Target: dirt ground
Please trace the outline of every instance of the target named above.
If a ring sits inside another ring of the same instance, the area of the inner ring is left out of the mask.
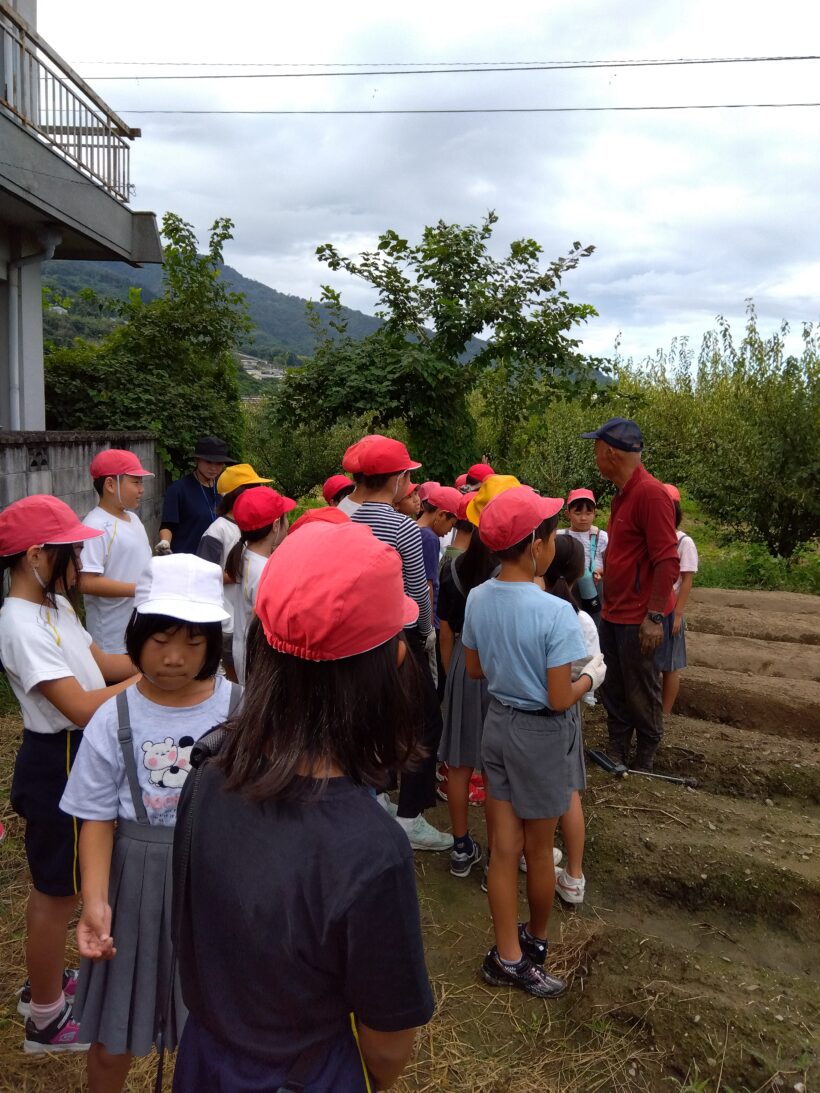
[[[416,855],[428,964],[438,1003],[437,1016],[421,1036],[415,1061],[397,1089],[404,1093],[471,1090],[475,1093],[739,1093],[820,1090],[820,731],[820,601],[812,597],[709,590],[695,592],[688,639],[693,666],[684,676],[678,714],[670,718],[657,769],[698,779],[696,790],[633,774],[620,782],[592,766],[585,803],[588,830],[586,903],[575,911],[557,907],[551,925],[550,968],[571,982],[565,997],[549,1003],[483,985],[476,971],[492,935],[479,869],[464,881],[449,876],[446,855]],[[0,1089],[68,1093],[82,1089],[83,1062],[80,1058],[28,1059],[21,1056],[22,1027],[12,999],[22,975],[22,920],[26,880],[16,825],[6,809],[3,818],[12,831],[2,850],[0,997]],[[0,725],[2,802],[18,723],[8,719]],[[607,733],[600,706],[586,718],[587,744],[601,746]],[[147,1059],[129,1082],[129,1089],[147,1093],[153,1071]],[[483,836],[483,811],[474,808],[475,834]],[[447,823],[443,805],[434,819]]]

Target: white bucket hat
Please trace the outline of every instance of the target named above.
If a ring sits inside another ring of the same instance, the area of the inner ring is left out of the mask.
[[[163,615],[190,623],[222,622],[230,617],[223,605],[223,577],[221,567],[187,552],[152,558],[136,584],[135,609],[139,614]]]

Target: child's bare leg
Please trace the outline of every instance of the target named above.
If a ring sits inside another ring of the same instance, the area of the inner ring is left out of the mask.
[[[490,800],[489,788],[486,776],[482,771],[482,781],[485,793],[485,821],[487,840],[487,853],[490,854],[492,849],[492,821],[491,810],[486,807],[486,802]]]
[[[663,714],[667,715],[671,714],[679,692],[681,675],[680,670],[662,672],[662,704]]]
[[[26,964],[31,987],[31,1001],[37,1005],[47,1006],[59,999],[62,989],[62,978],[65,965],[65,954],[69,924],[80,896],[53,897],[32,888],[28,901],[26,916]]]
[[[555,881],[553,858],[554,835],[558,820],[550,819],[523,821],[524,837],[524,854],[527,864],[527,895],[530,915],[528,927],[530,933],[533,937],[546,938],[547,926],[554,899]]]
[[[560,828],[567,856],[567,871],[573,878],[580,879],[583,875],[583,855],[585,840],[585,825],[580,793],[573,791],[569,808],[560,818]]]
[[[466,835],[468,831],[468,803],[470,780],[473,770],[472,766],[448,767],[447,786],[448,804],[453,838],[460,838]]]
[[[91,1047],[89,1051],[87,1068],[89,1093],[120,1093],[124,1086],[133,1057],[132,1053],[114,1054],[109,1053],[100,1043],[96,1042]]]
[[[518,961],[522,955],[518,934],[518,868],[524,842],[524,830],[522,821],[515,815],[509,802],[496,800],[489,796],[486,801],[487,816],[492,826],[492,854],[490,859],[488,875],[488,898],[493,922],[498,953],[503,960]]]

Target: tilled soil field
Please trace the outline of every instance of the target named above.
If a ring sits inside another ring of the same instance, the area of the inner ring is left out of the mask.
[[[678,714],[670,718],[657,770],[697,778],[696,790],[633,774],[620,782],[592,767],[585,802],[588,830],[586,903],[579,909],[556,908],[551,927],[550,968],[570,981],[566,995],[550,1004],[485,986],[477,969],[491,941],[491,926],[478,868],[464,881],[450,877],[446,855],[416,855],[428,964],[439,1005],[409,1072],[396,1088],[404,1093],[452,1090],[480,1093],[752,1093],[820,1090],[820,728],[820,600],[804,596],[707,590],[696,592],[687,632],[691,666],[684,675]],[[25,1059],[19,1050],[23,1029],[13,1007],[13,991],[22,975],[22,918],[26,876],[14,823],[3,860],[3,926],[0,989],[7,1001],[0,1017],[0,1089],[67,1093],[82,1089],[83,1059]],[[607,736],[600,706],[586,720],[587,744],[600,747]],[[16,723],[8,720],[0,726],[4,786]],[[127,1088],[145,1093],[153,1086],[150,1059],[137,1068]],[[474,808],[476,835],[483,837],[483,811]],[[444,805],[430,818],[447,824]]]

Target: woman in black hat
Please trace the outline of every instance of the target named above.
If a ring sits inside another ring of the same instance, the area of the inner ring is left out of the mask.
[[[155,549],[157,553],[195,553],[202,535],[215,518],[218,498],[215,483],[225,466],[237,462],[228,455],[226,442],[216,437],[210,436],[199,438],[194,455],[195,465],[193,471],[172,483],[165,495],[160,532],[160,540]]]

